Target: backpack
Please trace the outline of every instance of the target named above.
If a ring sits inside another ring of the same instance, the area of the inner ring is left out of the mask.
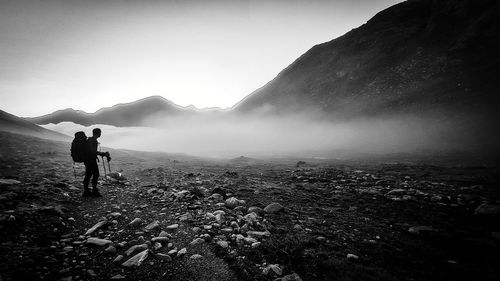
[[[80,131],[75,133],[75,137],[72,142],[71,147],[71,156],[74,162],[75,162],[79,163],[84,162],[88,159],[89,153],[89,147],[87,143],[87,138],[84,132]]]

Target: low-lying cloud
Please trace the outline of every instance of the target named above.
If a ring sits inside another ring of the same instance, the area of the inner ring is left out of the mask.
[[[412,116],[403,116],[373,119],[360,119],[351,121],[335,122],[311,118],[303,115],[296,116],[268,117],[233,117],[229,119],[223,116],[181,117],[156,120],[155,127],[119,127],[98,124],[94,126],[86,127],[69,122],[44,125],[45,128],[64,133],[71,136],[77,131],[84,131],[89,137],[93,127],[100,127],[103,133],[100,142],[107,147],[147,151],[157,151],[175,153],[184,153],[198,156],[215,157],[235,157],[241,155],[259,157],[290,156],[313,156],[334,157],[339,151],[357,153],[375,153],[380,154],[406,152],[415,152],[423,150],[432,151],[459,149],[470,146],[457,122],[439,121],[428,118],[419,118]]]

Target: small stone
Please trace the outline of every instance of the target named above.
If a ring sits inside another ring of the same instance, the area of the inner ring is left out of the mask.
[[[156,220],[154,221],[145,227],[145,230],[150,231],[155,229],[159,227],[160,225],[159,226],[159,222],[160,221]]]
[[[198,254],[193,254],[195,255],[190,256],[190,259],[194,260],[198,259],[202,259],[204,257]]]
[[[281,276],[282,274],[282,270],[279,266],[278,264],[271,264],[269,265],[263,269],[263,274],[266,275],[277,276]]]
[[[155,237],[150,240],[153,242],[158,242],[162,243],[167,242],[171,239],[167,237]]]
[[[204,243],[205,241],[205,240],[201,238],[197,238],[195,239],[191,242],[190,243],[191,247],[192,246]]]
[[[122,259],[123,261],[124,256],[122,255],[118,255],[113,261],[113,263],[117,263],[121,261]]]
[[[122,274],[118,274],[111,277],[112,280],[118,280],[125,279],[125,276],[121,275]]]
[[[129,224],[129,225],[134,227],[137,226],[141,225],[143,222],[144,221],[140,218],[136,218],[132,220]]]
[[[399,189],[394,189],[388,192],[387,194],[390,195],[401,195],[405,193],[406,191],[404,189],[398,188]]]
[[[165,231],[161,231],[159,235],[157,236],[160,237],[165,237],[172,238],[172,237],[169,233]]]
[[[248,231],[247,234],[248,236],[253,237],[258,239],[260,238],[267,237],[268,237],[272,234],[268,231]]]
[[[272,203],[270,204],[264,208],[264,212],[272,214],[277,213],[283,210],[284,210],[284,208],[281,204],[277,203]]]
[[[97,276],[94,270],[90,269],[88,269],[87,272],[90,276],[94,277]]]
[[[360,258],[356,255],[348,253],[347,255],[347,259],[357,259]]]
[[[246,244],[252,245],[254,243],[258,242],[255,238],[249,237],[244,237],[243,239]]]
[[[172,261],[172,259],[170,255],[161,253],[157,253],[159,254],[156,254],[156,257],[163,261],[170,262]]]
[[[122,214],[118,212],[114,212],[109,215],[109,216],[113,218],[117,218],[122,216]]]
[[[229,247],[229,245],[227,241],[217,241],[216,244],[225,249]]]
[[[185,248],[183,248],[177,252],[177,256],[181,256],[186,254],[187,253],[187,249]]]
[[[231,198],[226,199],[225,203],[224,203],[227,208],[232,209],[233,209],[238,206],[246,204],[244,200],[238,200],[238,199],[234,197],[229,197]]]
[[[116,249],[114,246],[111,245],[107,247],[104,251],[107,253],[111,254],[115,254],[117,250]]]
[[[255,242],[251,244],[252,249],[253,248],[257,248],[261,246],[261,242]]]
[[[265,213],[264,212],[264,210],[262,208],[254,206],[248,208],[248,213],[256,213],[257,215]]]
[[[85,235],[89,235],[93,233],[97,230],[103,226],[107,224],[107,221],[101,221],[96,224],[85,233]]]
[[[178,228],[179,226],[179,224],[174,224],[167,226],[166,229],[169,230],[174,230]]]
[[[91,237],[87,239],[86,243],[98,246],[106,246],[112,243],[112,241],[106,239],[102,239],[94,237]]]

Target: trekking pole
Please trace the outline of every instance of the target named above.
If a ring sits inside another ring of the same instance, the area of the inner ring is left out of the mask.
[[[110,161],[109,162],[108,158],[105,159],[107,159],[108,167],[108,173],[111,174]]]
[[[104,157],[102,155],[101,157],[104,171],[105,178],[107,176],[106,171],[106,169],[104,161]]]

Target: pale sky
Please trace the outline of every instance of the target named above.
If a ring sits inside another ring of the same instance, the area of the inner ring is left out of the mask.
[[[132,101],[153,95],[160,95],[182,106],[194,105],[199,108],[210,107],[230,107],[272,79],[283,69],[314,45],[331,40],[361,25],[378,12],[400,1],[396,0],[313,0],[253,1],[249,0],[207,1],[180,0],[176,1],[144,0],[85,0],[16,0],[8,1],[0,0],[0,109],[19,116],[37,116],[68,107],[93,112],[102,107]]]

